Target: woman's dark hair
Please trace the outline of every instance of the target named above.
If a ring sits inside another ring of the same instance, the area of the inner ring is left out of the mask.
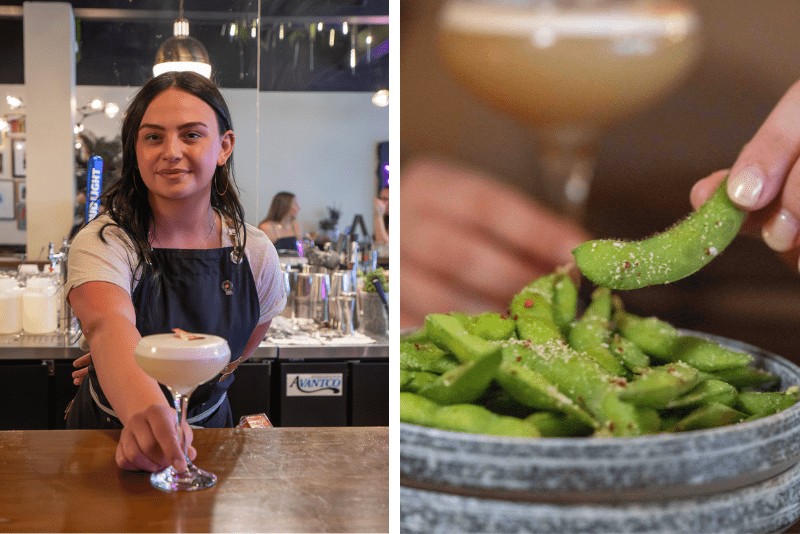
[[[287,192],[279,192],[274,196],[266,217],[260,224],[269,221],[279,222],[283,220],[290,211],[292,206],[292,202],[296,197],[293,193]]]
[[[152,100],[167,89],[176,88],[201,99],[213,109],[217,118],[219,135],[233,129],[228,107],[217,86],[207,78],[191,72],[169,72],[151,79],[138,91],[129,105],[123,118],[121,137],[123,153],[120,178],[101,197],[113,222],[100,229],[100,239],[106,226],[114,224],[122,228],[131,240],[133,247],[139,258],[139,267],[143,262],[151,265],[157,273],[158,269],[149,242],[149,230],[153,221],[153,215],[147,194],[148,190],[141,177],[137,164],[136,145],[139,127],[146,111]],[[233,153],[226,163],[216,168],[211,187],[211,205],[232,222],[240,242],[236,251],[239,261],[243,257],[246,238],[244,227],[244,212],[238,196],[238,191],[233,174]]]

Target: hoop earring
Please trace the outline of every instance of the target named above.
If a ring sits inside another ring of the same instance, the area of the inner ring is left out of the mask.
[[[215,175],[214,180],[214,186],[215,190],[221,198],[226,193],[229,185],[229,180],[226,180],[226,183],[224,191],[220,193],[218,189],[218,186],[216,178],[217,178],[217,175]]]

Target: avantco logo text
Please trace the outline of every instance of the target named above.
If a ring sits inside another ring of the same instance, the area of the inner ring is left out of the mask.
[[[287,378],[286,396],[342,396],[343,382],[343,373],[329,373],[327,374],[287,374]]]

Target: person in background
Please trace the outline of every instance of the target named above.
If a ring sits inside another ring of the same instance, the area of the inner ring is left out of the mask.
[[[123,158],[120,179],[101,195],[107,210],[79,231],[72,243],[68,261],[67,299],[80,323],[90,354],[76,360],[75,366],[92,364],[72,374],[80,388],[68,411],[67,428],[121,428],[115,463],[122,469],[155,471],[171,465],[179,472],[187,467],[177,436],[176,415],[169,393],[135,364],[134,349],[144,335],[171,332],[173,328],[225,337],[231,349],[231,362],[224,373],[195,390],[189,403],[185,432],[190,458],[195,456],[189,424],[202,427],[227,427],[233,424],[226,393],[238,363],[250,357],[264,338],[273,317],[282,311],[286,300],[276,249],[263,233],[246,223],[234,180],[232,155],[235,139],[227,105],[214,83],[192,72],[169,73],[151,79],[138,91],[128,107],[122,125]]]
[[[374,240],[376,244],[388,244],[389,240],[389,187],[388,185],[381,188],[378,197],[374,199],[373,221],[374,233]]]
[[[296,218],[300,210],[295,194],[287,192],[279,192],[273,198],[271,205],[265,218],[258,226],[269,238],[278,250],[298,251],[297,244],[303,237],[300,226]]]

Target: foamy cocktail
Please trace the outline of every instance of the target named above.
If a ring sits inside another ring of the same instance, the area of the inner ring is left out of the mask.
[[[184,437],[182,427],[190,395],[199,385],[216,377],[230,361],[230,349],[224,338],[210,335],[179,332],[174,334],[158,334],[143,337],[137,345],[135,352],[135,360],[142,370],[168,388],[172,394],[177,415],[178,437],[186,456],[187,446]],[[180,474],[171,466],[150,476],[153,486],[164,491],[195,490],[210,487],[216,482],[216,476],[194,466],[187,456],[188,469]]]

